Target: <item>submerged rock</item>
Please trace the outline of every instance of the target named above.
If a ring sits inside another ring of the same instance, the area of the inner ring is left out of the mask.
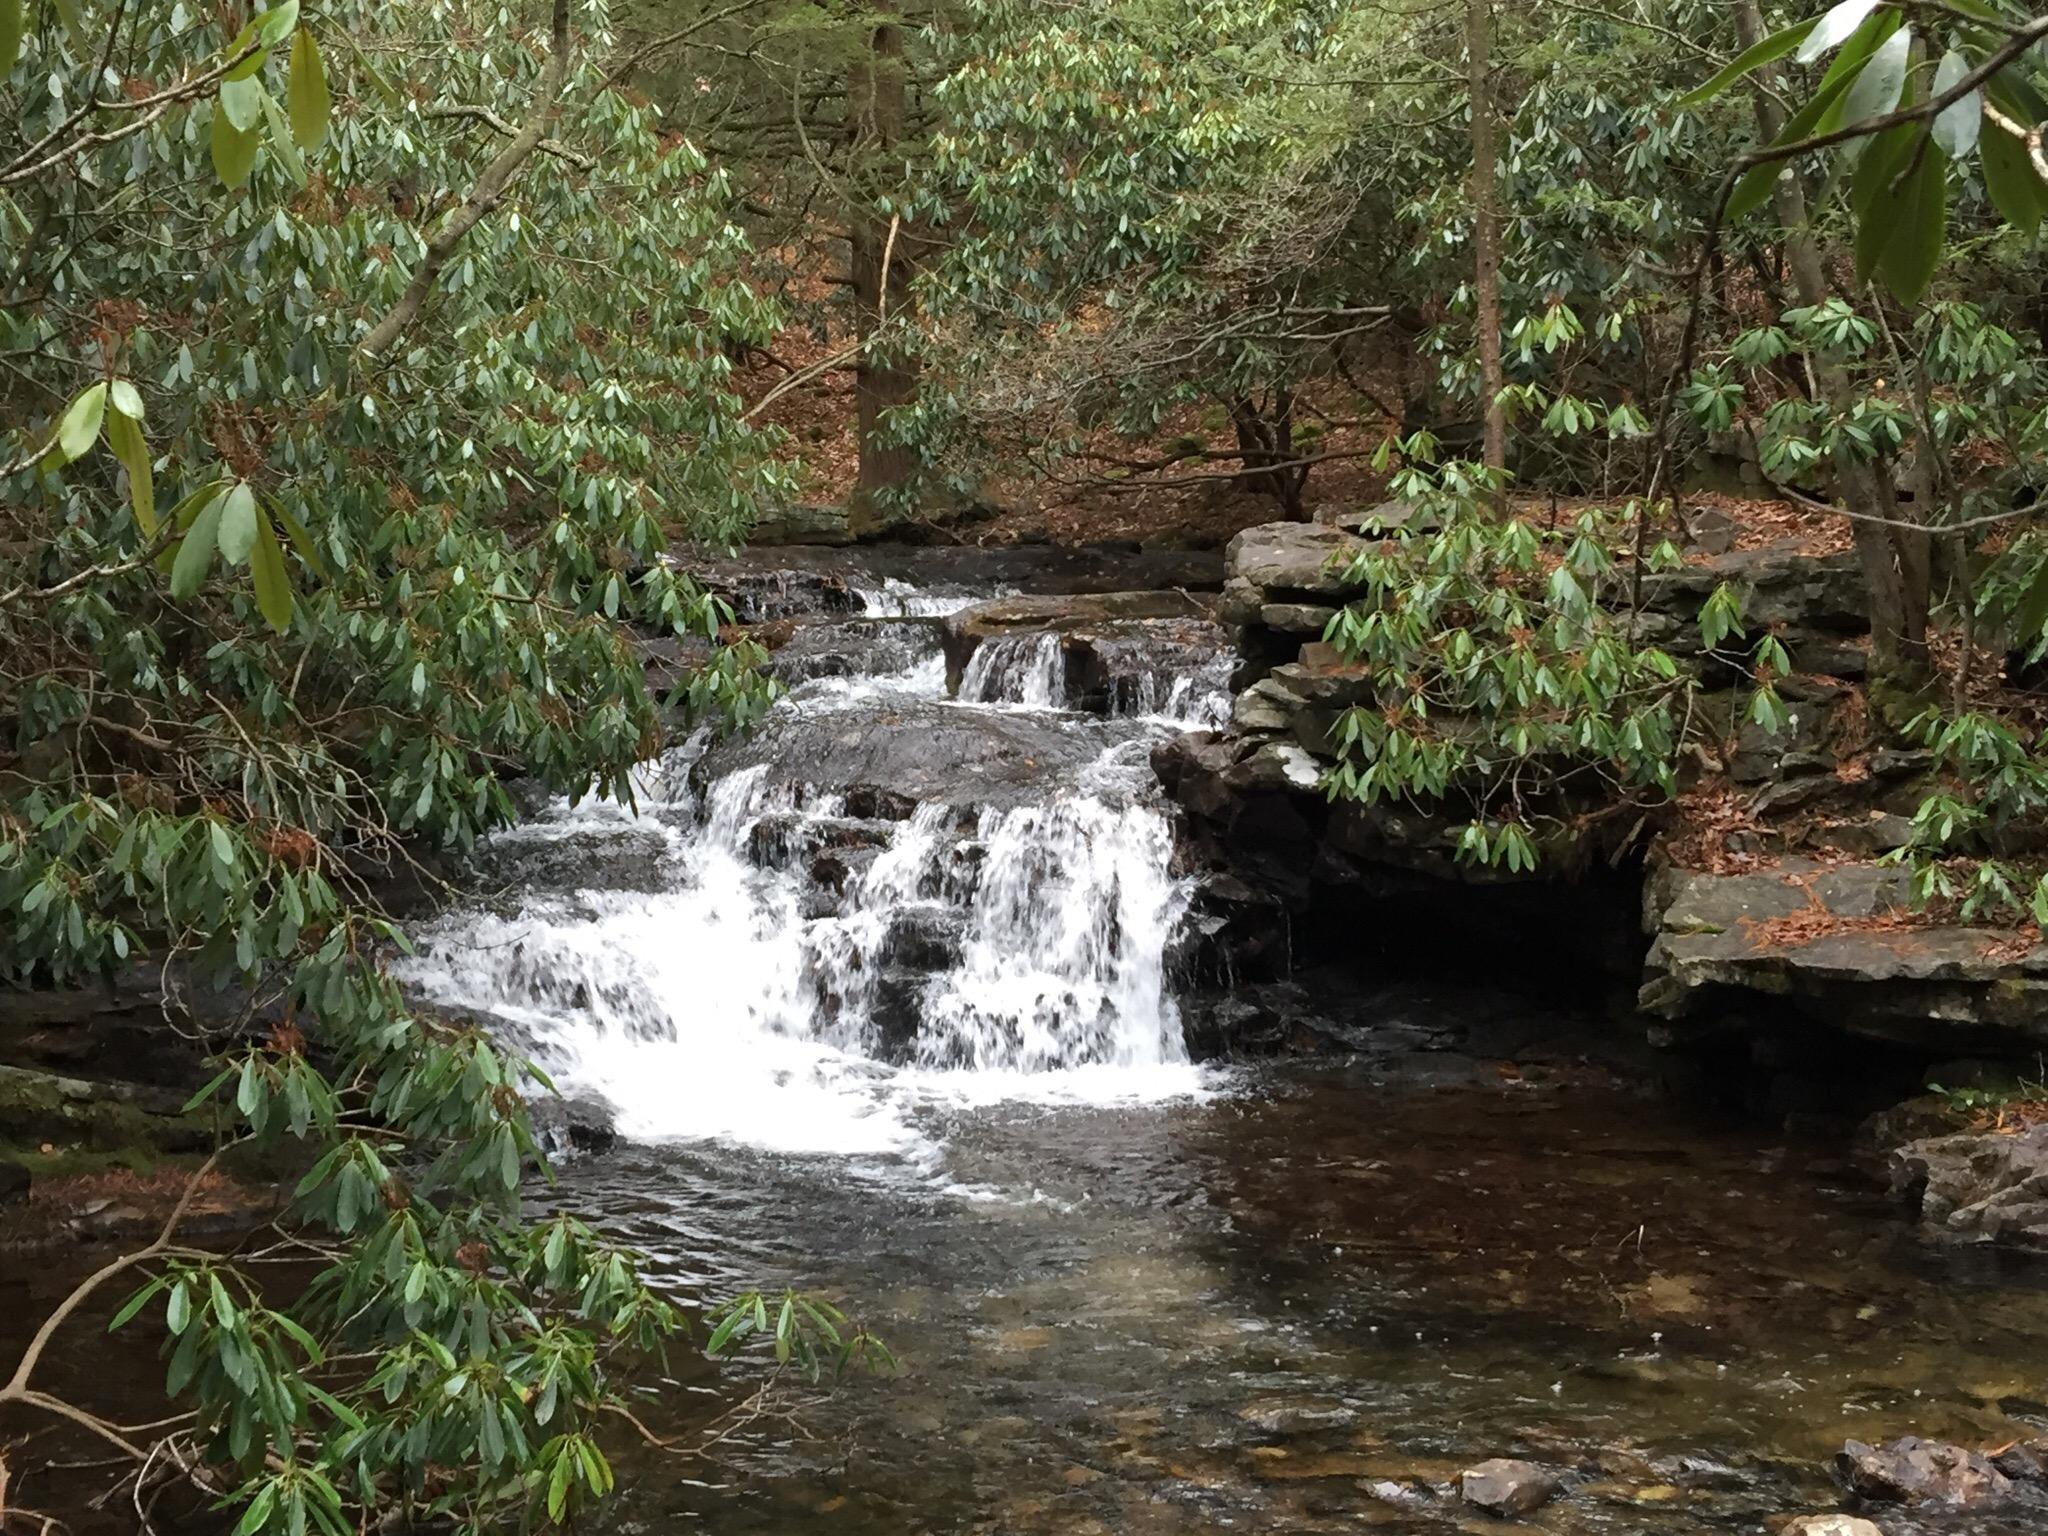
[[[1356,1419],[1356,1411],[1338,1398],[1297,1394],[1256,1399],[1238,1410],[1238,1418],[1254,1427],[1270,1433],[1289,1434],[1348,1425]]]
[[[1907,1436],[1878,1448],[1850,1439],[1836,1458],[1836,1473],[1857,1496],[1879,1502],[1940,1505],[1952,1508],[1983,1509],[2010,1504],[2018,1498],[2017,1485],[1980,1453],[1955,1445]]]
[[[1464,1471],[1459,1477],[1459,1493],[1466,1503],[1498,1515],[1519,1516],[1531,1513],[1553,1499],[1562,1490],[1562,1480],[1550,1469],[1532,1462],[1496,1457]]]
[[[1779,1530],[1778,1536],[1884,1536],[1882,1529],[1868,1519],[1840,1513],[1831,1513],[1797,1517]]]

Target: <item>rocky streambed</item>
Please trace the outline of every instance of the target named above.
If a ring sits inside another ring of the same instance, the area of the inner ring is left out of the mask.
[[[1186,1528],[1474,1530],[1517,1519],[1559,1532],[1749,1531],[1799,1518],[1876,1518],[1884,1532],[2032,1530],[2043,1506],[2025,1447],[2048,1431],[2032,1382],[2048,1362],[2048,1296],[2028,1262],[1928,1240],[1900,1216],[1878,1165],[1930,1127],[1897,1117],[1885,1145],[1853,1138],[1858,1116],[1917,1073],[1916,1060],[1833,1074],[1821,1030],[1782,1030],[1783,1012],[1681,1036],[1634,995],[1656,976],[1639,869],[1480,895],[1454,941],[1413,942],[1419,922],[1475,895],[1411,817],[1405,853],[1335,827],[1307,741],[1332,670],[1304,652],[1321,621],[1302,565],[1247,608],[1258,533],[1212,567],[1163,575],[1157,556],[1101,558],[1087,581],[1047,554],[948,552],[942,569],[767,554],[720,573],[792,691],[760,732],[674,760],[642,799],[655,830],[559,808],[498,848],[522,900],[429,937],[422,986],[523,1028],[557,1073],[609,1106],[620,1139],[566,1177],[695,1293],[753,1280],[814,1284],[864,1314],[910,1361],[908,1381],[851,1388],[805,1412],[805,1434],[741,1434],[710,1481],[633,1478],[625,1525],[700,1519],[727,1529],[1110,1531]],[[1853,651],[1853,621],[1827,583],[1780,597],[1820,605],[1829,636]],[[1575,944],[1530,973],[1493,963],[1570,929]],[[704,1400],[652,1408],[681,1431],[727,1399],[707,1381]],[[639,838],[626,880],[573,857]],[[1326,560],[1331,532],[1279,533]],[[1592,988],[1547,985],[1571,970],[1608,979]]]
[[[1126,551],[771,551],[709,569],[790,690],[759,731],[730,742],[693,741],[643,774],[636,807],[546,805],[479,853],[475,901],[427,926],[407,978],[424,999],[487,1019],[546,1063],[568,1096],[542,1113],[565,1163],[541,1202],[573,1201],[651,1253],[657,1275],[686,1301],[790,1283],[821,1291],[886,1336],[906,1371],[740,1424],[705,1462],[626,1447],[611,1529],[1078,1532],[1254,1528],[1665,1534],[1803,1527],[1806,1536],[2037,1531],[2045,1517],[2037,1443],[2048,1437],[2048,1270],[1979,1238],[2025,1236],[2046,1196],[2019,1139],[1956,1130],[1948,1100],[1854,1129],[1937,1059],[2011,1042],[1981,1009],[1961,1035],[1914,1035],[1818,985],[1763,986],[1766,965],[1685,946],[1715,936],[1638,867],[1475,887],[1446,860],[1426,817],[1348,822],[1319,795],[1314,713],[1356,682],[1312,652],[1330,530],[1246,539],[1223,559]],[[695,1436],[746,1397],[753,1383],[687,1359],[642,1414],[661,1435]],[[7,1271],[4,1316],[31,1320],[59,1265]],[[1275,545],[1323,553],[1282,569]],[[657,678],[686,656],[650,646]],[[1950,1239],[1899,1218],[1906,1200]],[[1673,1008],[1656,987],[1688,964]],[[1852,614],[1825,632],[1853,652]]]

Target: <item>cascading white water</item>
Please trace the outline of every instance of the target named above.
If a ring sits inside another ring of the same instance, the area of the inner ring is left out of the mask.
[[[638,818],[612,803],[558,804],[497,842],[516,869],[522,847],[590,851],[601,862],[525,895],[518,913],[459,912],[426,932],[403,975],[425,999],[498,1019],[567,1092],[602,1096],[629,1138],[723,1140],[792,1152],[918,1155],[934,1149],[919,1128],[922,1105],[937,1099],[1155,1097],[1196,1088],[1167,974],[1168,953],[1190,891],[1172,871],[1173,831],[1142,767],[1148,739],[1191,722],[1218,682],[1190,671],[1164,690],[1111,701],[1132,720],[1095,769],[1045,787],[1042,800],[967,810],[935,800],[899,821],[849,815],[845,798],[803,788],[801,762],[732,770],[692,793],[682,755],[636,776]],[[982,647],[954,704],[940,703],[944,665],[935,650],[896,675],[808,681],[778,707],[830,719],[869,710],[882,730],[900,708],[1057,710],[1065,697],[1058,637],[1035,634]],[[624,858],[646,876],[617,889]],[[903,609],[921,606],[917,593],[890,594]]]
[[[984,849],[960,960],[928,990],[918,1059],[930,1065],[979,1071],[1052,1071],[1090,1063],[1140,1068],[1187,1061],[1177,1010],[1166,988],[1165,954],[1188,897],[1184,883],[1171,877],[1172,837],[1164,816],[1152,809],[1079,796],[1048,805],[982,813],[976,836]]]
[[[975,649],[962,676],[958,695],[962,702],[990,704],[1008,703],[1036,709],[1058,709],[1067,703],[1064,663],[1059,635],[1049,631],[1019,636],[1000,636],[986,641]]]

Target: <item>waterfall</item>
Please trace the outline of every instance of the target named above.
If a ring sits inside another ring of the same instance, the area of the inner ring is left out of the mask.
[[[492,842],[487,852],[520,890],[515,904],[456,911],[424,930],[401,976],[424,1001],[485,1018],[533,1057],[565,1091],[602,1097],[629,1138],[723,1140],[785,1152],[915,1156],[932,1148],[921,1127],[924,1105],[962,1099],[1150,1097],[1196,1087],[1167,973],[1169,952],[1191,891],[1174,867],[1174,831],[1145,764],[1151,741],[1196,722],[1220,684],[1208,657],[1201,668],[1152,669],[1092,727],[1107,743],[1100,758],[997,803],[932,799],[896,820],[874,797],[822,792],[802,754],[713,773],[690,767],[706,738],[637,774],[634,811],[609,802],[557,803]],[[1001,723],[1007,710],[1060,711],[1065,693],[1059,636],[1047,633],[1001,638],[977,651],[956,700],[944,700],[937,648],[898,671],[802,681],[777,708],[835,732],[897,729],[906,709]],[[1030,726],[1071,741],[1087,717]],[[899,610],[939,605],[904,590],[888,594]]]
[[[963,674],[958,697],[962,702],[993,704],[1007,703],[1035,709],[1057,709],[1066,705],[1066,684],[1060,636],[1050,631],[1020,636],[1002,636],[989,639],[976,648]]]

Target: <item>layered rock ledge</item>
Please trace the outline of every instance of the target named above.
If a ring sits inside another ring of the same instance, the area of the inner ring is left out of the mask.
[[[1398,505],[1336,524],[1277,524],[1245,530],[1228,548],[1218,618],[1236,627],[1239,660],[1229,729],[1164,744],[1154,768],[1186,812],[1197,859],[1228,876],[1241,913],[1260,903],[1295,935],[1384,932],[1456,951],[1441,935],[1483,932],[1496,952],[1531,954],[1557,970],[1603,969],[1632,993],[1635,1021],[1664,1044],[1790,1029],[1867,1035],[1928,1055],[2029,1055],[2048,1039],[2048,948],[2009,929],[1934,920],[1911,907],[1902,873],[1875,860],[1903,840],[1930,778],[1927,755],[1889,747],[1874,736],[1860,682],[1867,670],[1868,620],[1854,556],[1803,551],[1793,540],[1712,554],[1696,548],[1683,568],[1646,578],[1637,634],[1698,674],[1707,743],[1687,764],[1690,803],[1671,813],[1604,815],[1599,805],[1577,808],[1575,836],[1521,875],[1459,861],[1455,847],[1463,819],[1413,807],[1331,801],[1324,778],[1337,759],[1330,728],[1344,710],[1373,699],[1373,678],[1322,640],[1349,597],[1345,568],[1379,530],[1410,520]],[[1779,688],[1791,719],[1775,734],[1744,720],[1746,682],[1699,643],[1700,608],[1722,584],[1739,592],[1750,634],[1776,634],[1796,670]]]

